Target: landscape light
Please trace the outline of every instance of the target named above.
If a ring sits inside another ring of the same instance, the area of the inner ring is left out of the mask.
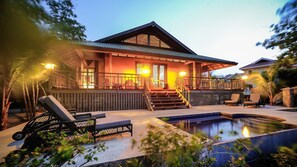
[[[247,127],[245,125],[242,131],[243,136],[246,137],[250,137],[250,133]]]

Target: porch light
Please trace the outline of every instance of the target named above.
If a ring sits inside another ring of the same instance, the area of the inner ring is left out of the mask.
[[[53,70],[56,66],[55,64],[49,63],[42,63],[42,64],[45,68],[49,70]]]
[[[245,80],[249,78],[247,77],[249,76],[245,75],[240,78],[243,80]]]
[[[147,67],[143,67],[142,70],[141,70],[143,75],[148,76],[150,72],[150,69]]]
[[[245,125],[242,131],[243,136],[246,137],[250,137],[250,133],[247,127]]]
[[[179,71],[179,76],[182,77],[186,76],[187,73],[185,71],[181,71],[180,73]]]

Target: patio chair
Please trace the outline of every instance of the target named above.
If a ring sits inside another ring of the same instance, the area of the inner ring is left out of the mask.
[[[225,100],[225,104],[228,105],[236,105],[241,103],[240,96],[240,94],[233,94],[232,93],[231,98],[230,100]]]
[[[37,129],[27,137],[24,143],[23,148],[28,148],[32,149],[38,145],[43,143],[35,143],[31,141],[36,139],[40,140],[40,137],[38,137],[38,133],[44,131],[48,131],[59,132],[63,131],[68,134],[72,134],[75,132],[83,133],[85,132],[89,132],[93,135],[94,143],[96,142],[96,138],[109,135],[118,134],[126,132],[130,132],[131,136],[133,135],[133,128],[132,124],[130,120],[121,120],[110,122],[104,123],[100,123],[101,118],[100,120],[91,117],[91,114],[77,115],[72,115],[62,106],[60,102],[56,100],[53,96],[44,96],[39,99],[40,104],[47,110],[52,113],[55,113],[59,121],[45,125]]]
[[[22,130],[23,131],[18,131],[13,134],[12,137],[15,140],[21,140],[25,138],[25,136],[33,132],[37,129],[45,125],[53,123],[59,122],[59,120],[55,114],[56,113],[46,112],[42,114],[33,118],[26,124]],[[93,118],[106,118],[105,113],[97,111],[80,113],[81,112],[76,112],[76,110],[74,109],[67,109],[67,111],[73,115],[80,116],[86,115],[86,114]]]
[[[265,106],[265,104],[262,104],[261,101],[261,97],[259,93],[251,93],[250,98],[249,100],[245,101],[244,100],[243,106],[249,106],[251,105],[257,107],[261,105]]]

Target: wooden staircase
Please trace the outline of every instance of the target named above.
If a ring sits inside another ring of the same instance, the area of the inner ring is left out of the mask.
[[[182,99],[175,90],[152,90],[150,93],[151,101],[151,105],[154,110],[158,110],[175,109],[185,109],[190,107],[188,106],[187,106],[185,101],[182,100]]]

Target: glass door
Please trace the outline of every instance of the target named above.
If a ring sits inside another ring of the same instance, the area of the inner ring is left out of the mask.
[[[153,63],[152,70],[152,77],[153,87],[156,88],[165,88],[166,80],[166,65],[154,64]]]

